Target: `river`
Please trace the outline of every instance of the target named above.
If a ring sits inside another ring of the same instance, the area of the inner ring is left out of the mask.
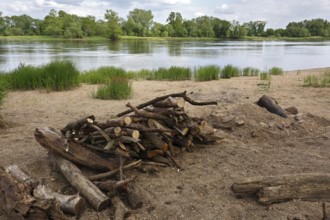
[[[265,41],[199,41],[133,40],[122,40],[114,42],[108,41],[72,41],[68,40],[64,41],[12,41],[0,40],[0,71],[8,71],[19,66],[20,63],[30,65],[39,65],[44,64],[56,59],[63,59],[73,61],[78,69],[82,71],[88,70],[102,66],[113,66],[122,67],[127,70],[152,69],[162,67],[179,66],[192,68],[212,64],[218,65],[221,67],[228,64],[232,64],[242,68],[250,66],[265,70],[275,66],[280,67],[286,70],[292,70],[325,67],[330,67],[330,41],[314,42]]]

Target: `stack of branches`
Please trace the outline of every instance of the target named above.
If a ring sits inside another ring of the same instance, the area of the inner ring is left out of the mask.
[[[112,196],[117,194],[113,192],[124,192],[127,200],[133,209],[140,207],[141,203],[133,193],[129,191],[127,186],[135,177],[127,178],[123,175],[123,171],[137,167],[143,164],[149,164],[163,166],[175,166],[179,169],[183,168],[176,160],[174,156],[184,148],[190,152],[195,144],[213,144],[217,141],[214,136],[204,133],[204,129],[207,125],[206,121],[198,118],[188,116],[184,109],[186,102],[195,105],[216,105],[216,102],[197,102],[189,98],[185,92],[181,92],[159,97],[136,106],[127,103],[128,110],[117,114],[117,118],[101,122],[97,121],[93,115],[75,121],[68,124],[59,133],[52,129],[47,128],[41,129],[36,129],[35,134],[36,140],[44,147],[54,154],[56,163],[69,182],[77,188],[80,193],[84,196],[83,189],[79,190],[81,182],[75,183],[75,178],[72,178],[72,168],[63,164],[72,162],[92,169],[106,172],[87,177],[82,182],[87,182],[96,185],[98,188]],[[90,202],[95,209],[100,210],[105,207],[108,203],[101,195],[101,199],[89,198],[86,194],[86,200]],[[109,178],[119,173],[119,177],[117,180],[109,179]],[[112,201],[120,201],[117,198]]]

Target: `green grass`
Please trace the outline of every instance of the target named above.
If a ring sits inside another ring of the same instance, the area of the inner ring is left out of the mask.
[[[268,73],[272,75],[283,75],[284,74],[284,70],[282,68],[278,67],[271,67],[273,68],[269,69]]]
[[[15,69],[7,73],[7,79],[10,89],[17,90],[24,90],[45,89],[48,91],[59,91],[71,89],[79,86],[79,72],[73,63],[69,61],[53,61],[45,65],[36,67],[34,66],[21,64]]]
[[[232,77],[236,77],[240,76],[240,69],[238,67],[228,64],[230,65],[226,65],[222,70],[221,73],[221,78],[224,78],[228,79]]]
[[[108,82],[111,78],[116,77],[127,77],[127,75],[126,71],[122,68],[115,67],[111,66],[105,66],[97,69],[95,69],[85,72],[80,75],[80,78],[81,82],[91,84],[104,84]]]
[[[260,74],[260,70],[256,68],[251,67],[247,67],[243,69],[243,76],[258,76]]]
[[[123,77],[114,77],[107,83],[103,85],[102,85],[92,94],[94,98],[96,98],[106,100],[112,99],[117,100],[127,99],[131,97],[132,95],[132,87],[131,83],[127,78]]]
[[[128,78],[131,79],[139,80],[140,79],[152,80],[154,77],[154,72],[153,70],[145,69],[140,69],[142,70],[134,71],[128,71],[127,74]]]
[[[265,71],[261,72],[259,76],[260,76],[260,80],[267,80],[267,81],[271,80],[271,74],[268,72]]]
[[[216,65],[210,65],[206,66],[202,66],[197,68],[195,68],[195,80],[198,81],[203,81],[218,80],[219,78],[220,71],[220,67]]]
[[[190,80],[192,76],[192,72],[190,68],[189,68],[173,66],[168,69],[164,68],[158,68],[158,69],[154,71],[153,78],[151,79],[156,80],[166,80],[173,81]]]
[[[307,87],[329,87],[330,85],[330,70],[327,70],[326,72],[321,75],[318,76],[314,75],[309,75],[304,78],[304,83],[303,85]]]
[[[31,65],[20,64],[17,68],[13,70],[8,73],[9,85],[11,89],[18,90],[32,90],[43,87],[42,86],[42,82],[41,80],[43,69],[40,67],[31,66]]]
[[[42,72],[41,76],[42,86],[49,91],[60,91],[72,89],[79,86],[80,84],[80,73],[76,67],[75,66],[73,62],[69,61],[53,61],[43,66],[42,67]]]
[[[0,110],[2,106],[7,93],[7,84],[5,82],[7,81],[4,81],[4,76],[3,78],[2,74],[0,74]]]

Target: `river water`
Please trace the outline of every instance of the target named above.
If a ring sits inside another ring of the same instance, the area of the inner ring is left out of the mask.
[[[34,65],[39,65],[44,64],[56,59],[63,59],[73,61],[78,69],[82,71],[88,70],[102,66],[113,66],[122,67],[127,70],[152,69],[162,67],[179,66],[192,68],[212,64],[218,65],[221,67],[228,64],[232,64],[242,68],[250,66],[265,70],[275,66],[280,67],[286,70],[292,70],[325,67],[330,67],[330,41],[314,42],[265,41],[170,41],[162,40],[158,41],[154,40],[122,40],[114,42],[108,41],[57,41],[53,42],[43,41],[10,41],[0,40],[0,71],[8,71],[17,67],[21,64]]]

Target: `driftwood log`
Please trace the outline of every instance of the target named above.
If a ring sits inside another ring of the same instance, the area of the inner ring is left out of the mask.
[[[13,165],[6,168],[6,172],[8,173],[20,182],[26,184],[31,187],[31,190],[33,190],[33,196],[38,199],[55,199],[59,203],[61,210],[65,213],[73,214],[74,215],[78,215],[82,214],[85,209],[86,205],[85,203],[85,199],[78,194],[74,195],[65,195],[58,193],[54,192],[48,187],[44,185],[39,184],[39,181],[29,176],[16,165]]]
[[[242,181],[237,182],[232,185],[231,189],[235,194],[240,195],[245,195],[252,194],[257,196],[258,200],[261,204],[268,205],[273,203],[286,201],[296,199],[311,201],[330,201],[330,174],[311,173],[307,174],[287,175],[281,176],[277,176],[254,178],[248,178]]]
[[[4,168],[0,165],[0,208],[4,214],[8,219],[23,220],[44,220],[51,219],[66,220],[67,218],[61,211],[57,202],[53,199],[42,199],[36,198],[31,195],[31,187],[26,184],[19,181],[15,178],[6,172]]]
[[[283,110],[273,98],[266,95],[263,95],[256,103],[258,106],[266,108],[268,111],[274,114],[276,114],[282,117],[286,118],[288,117],[287,113]]]
[[[45,128],[43,129],[36,129],[34,134],[36,139],[39,143],[42,146],[51,152],[75,163],[88,167],[92,169],[101,170],[111,170],[117,168],[118,166],[115,160],[108,159],[107,160],[99,156],[92,151],[87,148],[83,147],[78,143],[69,139],[66,139],[60,134],[54,130],[49,128]]]
[[[53,155],[53,158],[57,166],[61,172],[75,189],[88,201],[95,210],[100,211],[104,209],[109,205],[110,199],[86,177],[84,176],[78,167],[71,162],[65,159],[55,155]]]

